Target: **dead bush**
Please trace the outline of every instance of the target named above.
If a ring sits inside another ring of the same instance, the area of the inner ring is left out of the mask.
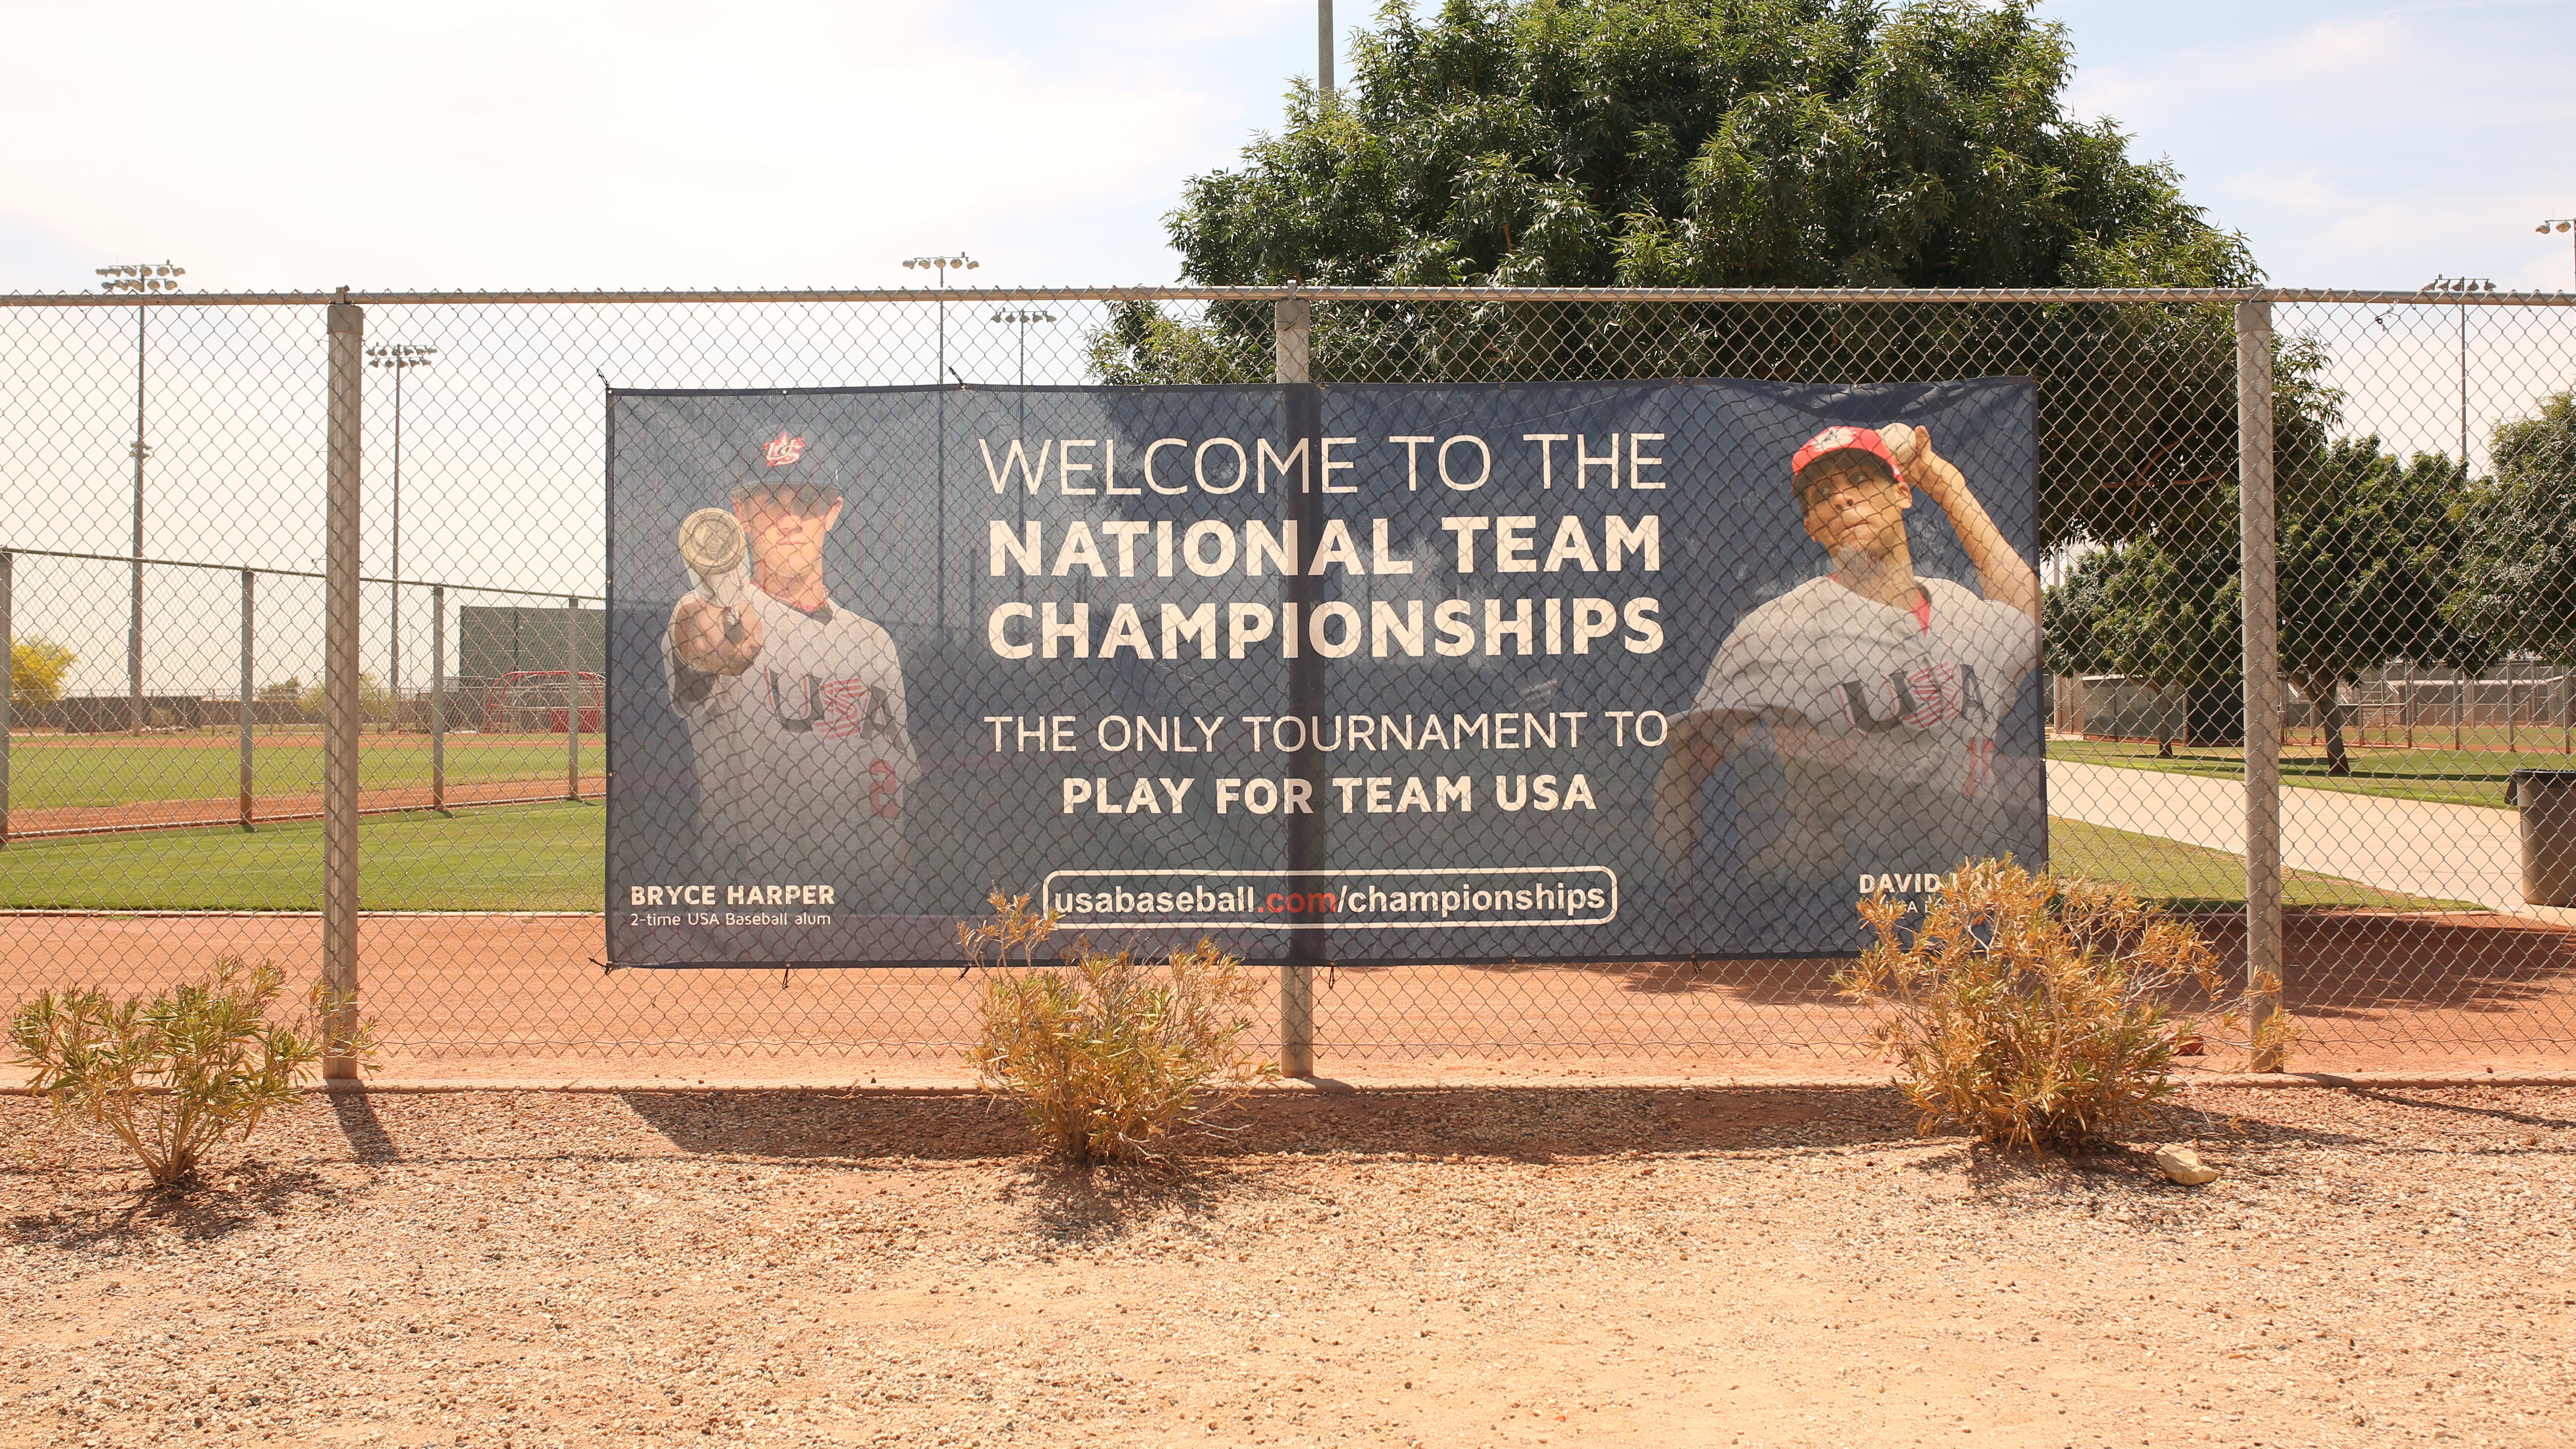
[[[1027,898],[993,894],[994,919],[959,929],[970,960],[1003,971],[987,983],[980,1003],[981,1037],[969,1056],[982,1082],[1014,1097],[1035,1137],[1076,1165],[1164,1162],[1217,1110],[1277,1070],[1245,1045],[1262,992],[1261,978],[1207,940],[1158,960],[1093,950],[1081,942],[1062,965],[1038,966],[1035,951],[1057,927],[1054,915],[1029,912]]]
[[[1846,996],[1888,1008],[1872,1040],[1901,1069],[1905,1093],[1923,1115],[1924,1127],[1959,1127],[1991,1143],[2022,1150],[2073,1150],[2112,1139],[2145,1108],[2174,1089],[2167,1072],[2178,1039],[2199,1035],[2203,1024],[2183,1003],[2219,1000],[2225,988],[2214,957],[2196,934],[2127,891],[2084,879],[2032,873],[2008,861],[1967,864],[1925,904],[1920,922],[1906,925],[1910,903],[1879,892],[1858,905],[1878,939],[1838,981]]]
[[[61,1117],[83,1119],[110,1132],[135,1153],[159,1188],[185,1187],[192,1182],[207,1150],[228,1135],[245,1141],[268,1112],[295,1102],[298,1085],[315,1071],[325,1054],[325,1022],[341,1003],[317,983],[307,995],[300,1020],[282,1025],[268,1018],[284,988],[284,974],[268,962],[252,968],[229,956],[218,960],[208,981],[181,985],[158,997],[117,1000],[89,988],[48,992],[21,1006],[10,1021],[17,1065],[32,1068],[31,1090],[49,1100]],[[364,1030],[352,1051],[366,1051]]]

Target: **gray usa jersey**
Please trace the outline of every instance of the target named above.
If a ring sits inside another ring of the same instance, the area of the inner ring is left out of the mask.
[[[702,860],[722,884],[830,885],[836,909],[859,912],[900,910],[909,891],[904,819],[906,794],[918,773],[907,727],[906,703],[897,649],[884,629],[829,602],[811,614],[747,587],[740,608],[761,620],[764,646],[747,671],[737,676],[702,673],[679,660],[663,630],[665,667],[673,704],[686,724],[699,782]]]
[[[1995,731],[2039,656],[2039,628],[2027,614],[1944,579],[1917,579],[1929,602],[1928,626],[1915,612],[1878,603],[1828,577],[1815,579],[1747,613],[1720,649],[1693,703],[1699,711],[1739,711],[1757,720],[1740,735],[1733,756],[1740,854],[1750,879],[1778,885],[1848,884],[1858,875],[1945,870],[1995,850],[2009,828],[1993,776]]]

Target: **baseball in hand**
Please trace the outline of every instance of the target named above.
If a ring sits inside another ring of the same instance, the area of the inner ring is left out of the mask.
[[[1880,429],[1880,435],[1901,467],[1912,463],[1922,449],[1925,439],[1924,430],[1901,423],[1894,423]]]

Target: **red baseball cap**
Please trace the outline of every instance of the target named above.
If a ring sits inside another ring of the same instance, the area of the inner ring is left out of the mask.
[[[1794,455],[1792,463],[1793,481],[1808,465],[1827,453],[1849,450],[1863,451],[1883,461],[1898,482],[1904,482],[1901,469],[1888,446],[1875,428],[1836,426],[1827,428],[1810,438]]]

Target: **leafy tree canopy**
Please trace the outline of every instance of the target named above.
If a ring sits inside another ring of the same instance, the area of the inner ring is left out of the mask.
[[[28,635],[11,640],[9,693],[13,704],[34,705],[49,703],[59,697],[61,680],[76,659],[74,651],[41,636]]]
[[[1428,21],[1391,2],[1354,44],[1354,86],[1329,109],[1307,88],[1293,92],[1285,129],[1255,139],[1238,167],[1193,178],[1168,224],[1188,279],[1209,284],[1955,286],[2246,285],[2258,275],[2241,236],[2220,231],[2186,200],[2169,164],[2134,159],[2113,123],[2070,119],[2061,103],[2071,58],[2064,25],[2033,18],[2028,5],[1938,0],[1892,8],[1859,0],[1450,0]]]
[[[2564,390],[2546,399],[2536,416],[2503,424],[2492,437],[2495,473],[2465,501],[2462,555],[2449,614],[2461,627],[2487,635],[2502,648],[2527,652],[2560,664],[2576,664],[2576,399]]]
[[[2029,5],[1936,0],[1894,7],[1849,0],[1452,0],[1427,20],[1391,3],[1355,44],[1355,84],[1330,108],[1294,90],[1283,130],[1254,139],[1238,167],[1192,178],[1167,222],[1187,280],[1216,285],[2247,286],[2260,278],[2241,236],[2220,231],[2185,200],[2170,166],[2134,158],[2113,124],[2070,119],[2061,101],[2071,62],[2064,26],[2032,18]],[[1490,304],[1330,304],[1314,317],[1313,377],[1328,382],[1738,377],[1832,383],[2029,375],[2041,393],[2041,548],[2078,538],[2108,543],[2210,512],[2235,475],[2234,337],[2227,307],[2206,305]],[[1272,333],[1267,305],[1219,302],[1192,319],[1126,303],[1092,342],[1093,371],[1111,383],[1235,381],[1269,376]]]
[[[2277,538],[2279,653],[2282,675],[2317,706],[2325,732],[2330,773],[2349,773],[2337,687],[2396,660],[2438,661],[2472,674],[2493,662],[2495,642],[2462,622],[2451,605],[2459,556],[2470,537],[2466,492],[2458,465],[2440,454],[2400,459],[2371,436],[2333,441],[2287,457]],[[2234,684],[2239,675],[2240,586],[2232,504],[2223,513],[2226,527],[2152,528],[2133,540],[2091,553],[2049,594],[2046,623],[2053,669],[2124,674],[2158,686]]]
[[[2330,774],[2349,773],[2337,687],[2397,659],[2442,660],[2466,671],[2480,671],[2495,659],[2491,643],[2458,626],[2444,611],[2462,538],[2464,479],[2458,464],[2439,454],[2418,454],[2404,461],[2384,451],[2376,436],[2334,441],[2316,461],[2313,479],[2281,517],[2278,542],[2281,671],[2317,708],[2325,728]]]

